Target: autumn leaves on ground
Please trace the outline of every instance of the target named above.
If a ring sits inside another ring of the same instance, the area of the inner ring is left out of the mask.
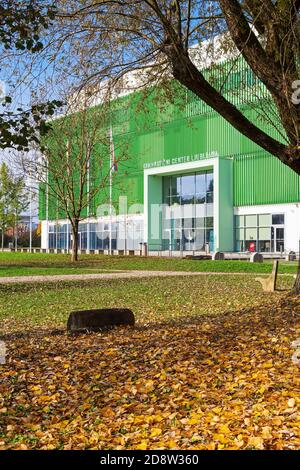
[[[287,289],[292,280],[281,277],[280,290],[274,294],[261,294],[261,288],[252,277],[225,276],[120,281],[34,286],[9,286],[1,288],[1,303],[0,318],[7,349],[7,363],[1,367],[0,392],[0,449],[245,449],[300,449],[300,368],[293,364],[291,342],[300,337],[300,299],[288,296]],[[126,306],[134,310],[137,320],[136,329],[118,329],[108,332],[68,338],[63,329],[69,311],[76,306],[107,306],[109,301],[111,305]]]

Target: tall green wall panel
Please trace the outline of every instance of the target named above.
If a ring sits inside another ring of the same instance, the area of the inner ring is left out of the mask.
[[[262,152],[257,155],[244,155],[236,156],[234,160],[234,205],[238,206],[262,204],[272,204],[300,202],[300,177],[290,169],[273,156]]]

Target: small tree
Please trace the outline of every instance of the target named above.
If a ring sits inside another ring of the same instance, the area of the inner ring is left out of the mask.
[[[11,204],[13,215],[14,224],[15,244],[16,250],[18,246],[18,222],[19,224],[21,214],[28,209],[29,204],[28,189],[26,192],[26,187],[24,181],[22,177],[15,177],[13,181],[11,192]]]
[[[3,252],[4,246],[5,231],[10,227],[13,226],[14,216],[12,209],[11,200],[11,191],[13,179],[11,174],[6,164],[2,163],[0,170],[0,215],[1,237],[1,246]]]
[[[28,197],[23,179],[22,177],[16,176],[10,171],[6,163],[2,163],[0,170],[0,214],[1,240],[2,251],[4,248],[4,238],[6,230],[10,227],[14,227],[15,241],[17,247],[17,225],[19,221],[21,213],[25,211],[28,207]]]
[[[72,262],[78,261],[78,252],[79,222],[91,215],[95,215],[95,203],[100,192],[104,192],[108,188],[114,165],[124,156],[125,145],[120,151],[118,157],[110,158],[113,143],[110,127],[109,115],[105,105],[101,107],[89,108],[88,103],[81,102],[78,111],[69,113],[58,119],[52,121],[47,137],[43,143],[43,153],[37,152],[35,158],[24,156],[22,163],[27,174],[34,174],[47,195],[48,201],[57,206],[57,215],[68,219],[70,223],[72,232]],[[114,156],[116,149],[114,145]]]

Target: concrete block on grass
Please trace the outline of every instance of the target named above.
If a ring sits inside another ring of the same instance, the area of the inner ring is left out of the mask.
[[[101,330],[117,326],[134,326],[135,322],[135,318],[133,313],[130,309],[120,308],[113,308],[109,309],[103,309],[79,311],[75,311],[70,314],[67,324],[67,330],[71,333],[82,333],[103,331]]]
[[[262,254],[257,252],[253,253],[251,253],[250,258],[250,262],[255,263],[263,263],[264,259]]]

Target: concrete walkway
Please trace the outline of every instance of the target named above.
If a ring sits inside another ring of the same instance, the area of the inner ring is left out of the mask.
[[[28,283],[44,283],[48,282],[71,281],[105,280],[122,279],[149,278],[156,277],[177,277],[206,276],[225,276],[229,275],[234,276],[266,276],[270,274],[258,273],[252,273],[206,272],[191,272],[169,271],[137,271],[134,270],[130,271],[124,271],[108,273],[86,274],[56,275],[19,276],[13,277],[0,277],[0,285]],[[293,274],[282,274],[285,276],[293,276]]]

